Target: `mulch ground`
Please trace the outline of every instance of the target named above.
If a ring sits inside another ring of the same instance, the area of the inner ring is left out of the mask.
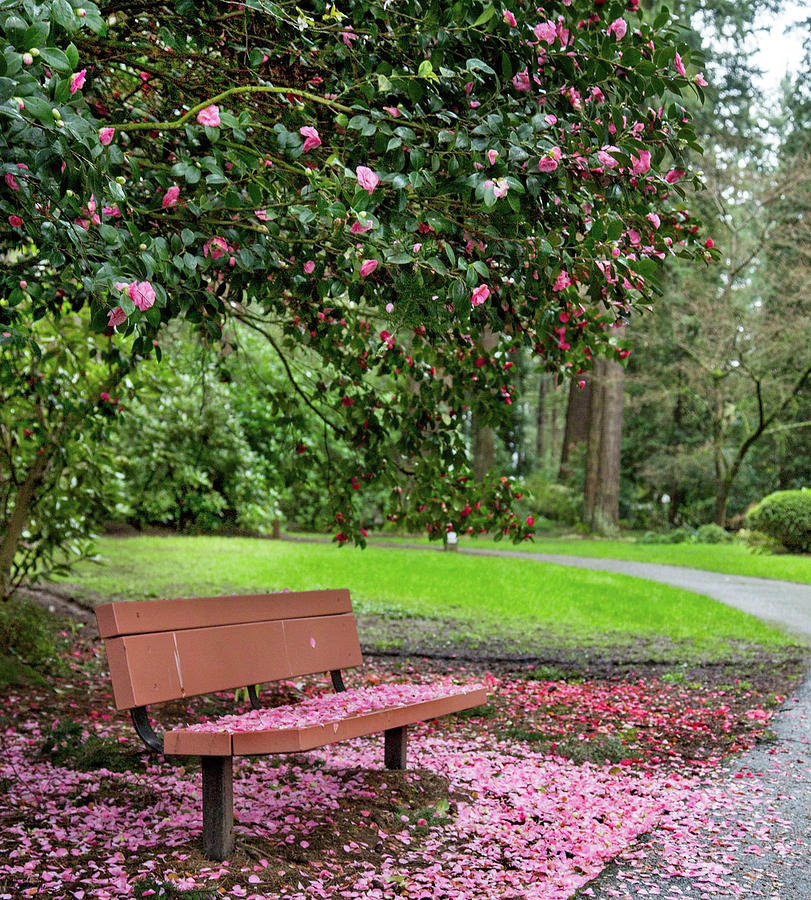
[[[785,856],[805,851],[782,842],[780,823],[770,823],[754,786],[726,776],[734,755],[770,737],[770,720],[803,671],[805,662],[797,653],[770,657],[750,651],[738,660],[710,666],[669,666],[641,661],[613,664],[608,652],[581,662],[545,650],[536,661],[424,658],[375,656],[346,679],[351,687],[391,681],[427,682],[438,676],[488,685],[488,705],[410,730],[410,770],[403,773],[382,769],[382,736],[359,739],[302,755],[241,759],[235,764],[236,852],[229,864],[214,864],[200,856],[200,767],[194,759],[166,760],[143,753],[125,714],[114,712],[101,642],[72,636],[61,674],[50,677],[47,685],[9,688],[0,709],[0,900],[33,896],[89,898],[139,897],[232,898],[422,898],[476,900],[505,897],[562,900],[582,890],[610,864],[632,853],[640,837],[657,831],[663,860],[707,896],[737,896],[740,892],[718,864],[719,853],[741,840],[741,822],[759,824],[758,840],[776,845]],[[161,727],[234,712],[241,704],[230,694],[165,705],[154,713]],[[265,705],[292,703],[327,689],[324,679],[312,678],[276,684],[263,693]],[[691,859],[688,875],[677,860]]]

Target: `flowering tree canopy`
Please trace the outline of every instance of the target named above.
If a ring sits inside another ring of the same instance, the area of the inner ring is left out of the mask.
[[[666,10],[649,23],[633,2],[478,3],[413,0],[190,2],[138,4],[2,0],[0,14],[4,51],[0,59],[0,240],[10,264],[2,271],[0,354],[31,345],[30,321],[84,308],[100,341],[127,339],[137,357],[160,349],[161,326],[179,316],[195,322],[215,340],[235,317],[266,333],[291,378],[290,404],[308,404],[331,433],[354,450],[329,475],[339,541],[362,538],[362,523],[353,512],[365,485],[387,473],[401,473],[394,511],[440,536],[449,528],[498,530],[520,540],[532,527],[511,515],[508,483],[473,485],[468,476],[462,427],[471,413],[494,425],[510,410],[514,353],[529,346],[543,366],[576,378],[597,354],[627,355],[618,330],[636,308],[653,302],[660,265],[671,255],[709,255],[680,199],[695,135],[679,96],[704,84]],[[481,344],[484,333],[498,336],[493,350]],[[310,448],[300,443],[297,454],[306,468]]]

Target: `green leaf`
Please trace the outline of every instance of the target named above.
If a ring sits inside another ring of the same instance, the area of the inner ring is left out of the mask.
[[[496,12],[494,4],[489,4],[474,22],[472,27],[478,27],[483,25],[490,21]]]
[[[50,24],[46,22],[38,22],[33,24],[25,30],[22,41],[25,50],[30,50],[34,48],[38,48],[46,41],[50,31]]]
[[[420,64],[417,71],[417,77],[433,82],[439,82],[439,77],[434,71],[433,66],[430,60],[423,60]]]
[[[71,33],[77,30],[79,26],[79,22],[73,8],[67,0],[52,0],[51,7],[51,16],[53,20],[66,31]]]
[[[467,60],[466,65],[466,69],[469,71],[480,71],[488,74],[495,75],[495,71],[487,64],[478,58],[472,58]]]
[[[40,56],[43,61],[55,71],[65,73],[71,72],[74,67],[70,62],[68,56],[60,49],[53,47],[41,48]]]

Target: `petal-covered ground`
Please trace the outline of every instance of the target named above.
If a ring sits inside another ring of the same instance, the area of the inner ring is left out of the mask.
[[[3,699],[0,780],[0,898],[41,897],[109,898],[124,897],[339,898],[469,900],[512,898],[555,900],[577,896],[646,896],[609,887],[599,894],[587,884],[610,864],[620,863],[633,873],[637,856],[655,854],[661,873],[673,877],[672,897],[746,896],[746,886],[733,880],[725,856],[743,840],[787,858],[805,851],[784,838],[784,824],[771,813],[757,776],[727,772],[723,754],[750,745],[765,735],[778,698],[735,685],[712,688],[654,680],[551,680],[532,670],[498,676],[456,668],[440,673],[457,684],[485,680],[491,697],[488,706],[411,729],[408,773],[382,769],[382,736],[357,739],[304,755],[237,760],[235,767],[236,853],[229,864],[208,863],[197,850],[201,826],[199,768],[195,760],[149,760],[138,751],[125,716],[114,713],[95,647],[77,652],[69,677],[56,681],[60,694],[41,688],[16,688]],[[403,694],[421,694],[439,676],[406,668],[395,673],[379,662],[353,678],[360,687],[401,680],[413,684]],[[233,710],[234,696],[194,701],[189,709],[166,707],[162,724],[197,721]],[[265,696],[269,706],[301,699],[317,710],[323,682],[309,680],[279,685]]]

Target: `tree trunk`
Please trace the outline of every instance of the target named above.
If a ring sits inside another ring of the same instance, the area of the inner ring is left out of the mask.
[[[600,426],[600,440],[597,485],[591,524],[593,530],[606,535],[619,531],[619,499],[620,477],[621,443],[624,397],[624,369],[618,362],[606,361],[603,375],[602,400],[602,412]]]
[[[547,448],[547,443],[545,434],[546,422],[546,405],[548,393],[548,383],[549,375],[546,373],[541,373],[539,380],[539,386],[538,403],[536,417],[536,445],[535,450],[536,460],[542,467],[544,464],[544,458]]]
[[[605,361],[601,358],[595,361],[590,380],[590,396],[587,439],[586,465],[584,483],[584,497],[583,522],[592,528],[598,488],[600,449],[600,441],[604,403],[604,383]],[[567,412],[567,432],[569,416]],[[572,396],[570,392],[570,409]],[[567,441],[564,437],[564,448]]]
[[[727,506],[731,487],[731,480],[726,478],[718,482],[716,488],[714,518],[714,522],[721,527],[725,527]]]
[[[5,531],[0,540],[0,600],[8,600],[11,594],[11,572],[21,536],[30,515],[32,503],[37,487],[41,484],[50,462],[50,456],[42,447],[18,488],[12,513],[8,520]]]
[[[571,383],[569,392],[563,441],[561,453],[559,477],[564,478],[568,472],[567,464],[572,450],[578,444],[589,440],[594,377],[601,360],[597,360],[593,372],[587,377],[585,385],[581,390],[577,384]]]
[[[678,379],[679,390],[673,412],[673,423],[671,447],[677,460],[680,452],[683,418],[683,396],[681,390],[681,375]],[[670,493],[670,502],[668,510],[668,521],[671,526],[676,524],[683,497],[683,493],[679,482],[678,471],[674,468],[671,480]]]
[[[474,415],[472,424],[473,428],[473,471],[475,481],[481,482],[495,464],[495,435],[492,428],[479,422]],[[497,343],[497,335],[486,327],[481,336],[480,341],[483,350],[488,353],[494,349]]]

